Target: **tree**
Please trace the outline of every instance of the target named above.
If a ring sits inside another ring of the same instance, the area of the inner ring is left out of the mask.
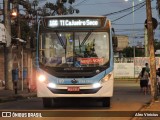
[[[125,56],[126,57],[134,57],[133,52],[133,47],[128,47],[124,48],[122,52]],[[143,49],[137,48],[135,46],[135,54],[136,52],[135,57],[144,57],[144,49],[142,48]]]
[[[73,6],[72,8],[72,4],[76,1],[74,0],[68,0],[68,3],[71,5],[67,8],[65,5],[67,2],[67,0],[58,0],[56,1],[58,2],[54,3],[47,2],[43,7],[46,11],[46,13],[47,11],[49,15],[60,15],[73,14],[75,11],[78,15],[79,11],[79,10],[74,8]]]
[[[133,48],[131,47],[128,47],[124,48],[122,52],[125,56],[126,57],[133,57]]]
[[[157,10],[160,18],[160,0],[157,0]]]
[[[154,45],[155,51],[160,49],[160,41],[159,43],[157,39],[154,40]]]
[[[33,31],[28,24],[27,19],[20,19],[20,25],[21,35],[21,39],[28,41],[27,40],[27,39]],[[16,22],[14,23],[12,23],[11,28],[11,33],[13,38],[17,38],[18,37],[17,34],[18,30],[17,32],[17,26]],[[17,41],[12,41],[14,42],[18,41],[16,40]]]

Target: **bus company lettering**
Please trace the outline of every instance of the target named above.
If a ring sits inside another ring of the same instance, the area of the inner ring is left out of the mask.
[[[57,27],[58,25],[58,20],[50,20],[48,26],[51,27]]]
[[[57,79],[57,84],[63,84],[64,83],[64,79]]]
[[[102,64],[104,61],[104,59],[102,58],[81,58],[80,61],[81,64]]]
[[[91,81],[89,80],[78,80],[78,83],[81,84],[91,83]]]
[[[95,19],[96,20],[92,20],[89,19],[85,20],[58,20],[60,21],[56,20],[50,20],[48,25],[49,27],[53,27],[64,26],[62,27],[69,26],[99,26],[99,21]]]
[[[79,80],[73,79],[77,81],[77,83],[81,84],[90,83],[91,81],[90,80],[82,79]],[[64,84],[65,82],[65,80],[63,79],[57,79],[57,82],[55,83],[60,84]],[[72,81],[72,80],[71,79],[71,81]]]
[[[72,21],[66,20],[60,20],[60,25],[63,26],[97,26],[98,25],[98,21],[96,20],[70,20]]]

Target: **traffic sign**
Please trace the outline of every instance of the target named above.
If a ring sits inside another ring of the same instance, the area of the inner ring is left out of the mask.
[[[152,23],[153,29],[156,29],[158,25],[158,23],[156,19],[152,17]],[[147,29],[147,18],[145,21],[145,26]]]

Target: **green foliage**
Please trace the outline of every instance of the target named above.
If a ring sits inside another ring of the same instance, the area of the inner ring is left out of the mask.
[[[31,4],[29,2],[22,0],[17,0],[18,4],[22,5],[23,7],[27,9],[31,9]]]
[[[136,48],[135,51],[135,56],[138,57],[145,57],[145,53],[144,50],[145,52],[144,48]]]
[[[160,41],[159,43],[157,39],[155,39],[154,44],[155,51],[160,49]]]
[[[134,51],[133,47],[126,47],[125,50],[124,48],[122,52],[125,57],[133,57],[133,55],[134,57],[133,52],[134,54],[133,49]],[[145,49],[144,51],[145,48],[137,48],[136,46],[135,51],[135,56],[138,57],[144,57],[145,55],[145,51],[144,53]],[[155,39],[154,42],[154,47],[155,51],[158,50],[160,50],[160,43],[158,39]]]
[[[29,36],[31,34],[31,30],[28,24],[29,23],[25,21],[21,21],[20,24],[21,34],[21,38],[24,40],[26,40]]]
[[[125,50],[124,48],[122,52],[125,57],[134,57],[134,47],[126,47]],[[135,48],[135,57],[144,57],[145,53],[144,55],[144,49],[142,48]]]
[[[23,17],[18,18],[20,19],[20,33],[21,39],[26,40],[26,42],[29,38],[30,36],[30,40],[34,41],[34,36],[33,38],[37,25],[35,24],[31,26],[27,25],[31,22],[29,21],[34,19],[31,18],[38,18],[40,16],[60,15],[73,14],[74,12],[79,13],[79,10],[77,9],[73,9],[75,8],[70,5],[76,1],[74,0],[62,0],[62,3],[59,2],[59,0],[56,1],[58,2],[53,3],[49,2],[51,3],[45,2],[47,3],[43,6],[38,8],[36,7],[38,4],[37,0],[34,0],[32,4],[27,1],[21,0],[16,0],[16,1],[18,4],[23,6],[24,10],[25,12],[26,10],[26,15],[19,15],[22,16],[33,16],[29,19],[28,19],[25,17],[21,18]],[[18,30],[17,17],[13,18],[15,19],[12,18],[13,22],[14,21],[11,26],[11,30],[12,38],[17,38],[18,36]],[[68,2],[69,6],[65,4],[67,4]],[[13,1],[12,3],[14,4]],[[69,7],[66,7],[67,6]]]
[[[75,2],[75,0],[69,0],[67,1],[71,4]]]
[[[56,3],[54,3],[48,2],[50,3],[47,2],[43,7],[44,9],[50,9],[48,10],[49,11],[45,10],[46,13],[49,13],[49,15],[56,15],[56,14],[60,15],[73,14],[75,11],[78,15],[79,11],[79,10],[72,7],[71,5],[72,4],[76,1],[74,0],[62,0],[61,4],[58,0]],[[67,7],[64,5],[68,2],[69,5],[70,3],[70,5],[71,6]],[[46,16],[46,14],[44,14],[42,15]]]
[[[160,0],[157,0],[157,10],[160,18]]]
[[[133,57],[133,48],[131,47],[128,47],[124,48],[122,52],[124,56],[125,54],[125,57]]]
[[[20,27],[21,39],[26,40],[27,40],[27,38],[31,35],[29,34],[33,33],[33,31],[29,26],[27,21],[25,20],[20,20]],[[18,26],[17,28],[18,24],[17,26],[16,21],[13,25],[12,23],[11,30],[12,38],[17,38],[18,36],[17,37],[18,33]]]

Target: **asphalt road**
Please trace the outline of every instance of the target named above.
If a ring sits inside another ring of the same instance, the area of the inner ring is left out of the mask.
[[[32,111],[37,111],[37,110],[43,113],[44,112],[48,111],[49,113],[53,118],[54,114],[58,120],[65,118],[65,120],[69,119],[70,120],[78,119],[81,117],[88,116],[85,119],[93,118],[97,120],[108,120],[106,119],[113,120],[117,120],[117,116],[122,114],[121,120],[128,120],[132,118],[132,116],[129,116],[130,111],[135,111],[133,112],[139,111],[142,107],[143,106],[148,103],[151,97],[150,95],[143,95],[140,91],[139,84],[134,81],[130,82],[131,81],[115,81],[114,90],[114,95],[112,99],[111,100],[111,108],[103,108],[101,102],[98,102],[91,99],[91,100],[86,99],[88,100],[83,99],[81,100],[77,99],[61,100],[57,102],[53,108],[48,109],[44,109],[42,105],[42,100],[39,98],[30,98],[22,100],[12,101],[13,102],[0,103],[0,110],[7,110],[12,111],[16,110],[20,111],[23,110]],[[115,113],[112,118],[107,117],[107,113],[111,113],[111,115],[113,111]],[[124,113],[125,114],[127,115],[123,117]],[[79,114],[76,116],[77,112]],[[69,117],[65,116],[69,115]]]

